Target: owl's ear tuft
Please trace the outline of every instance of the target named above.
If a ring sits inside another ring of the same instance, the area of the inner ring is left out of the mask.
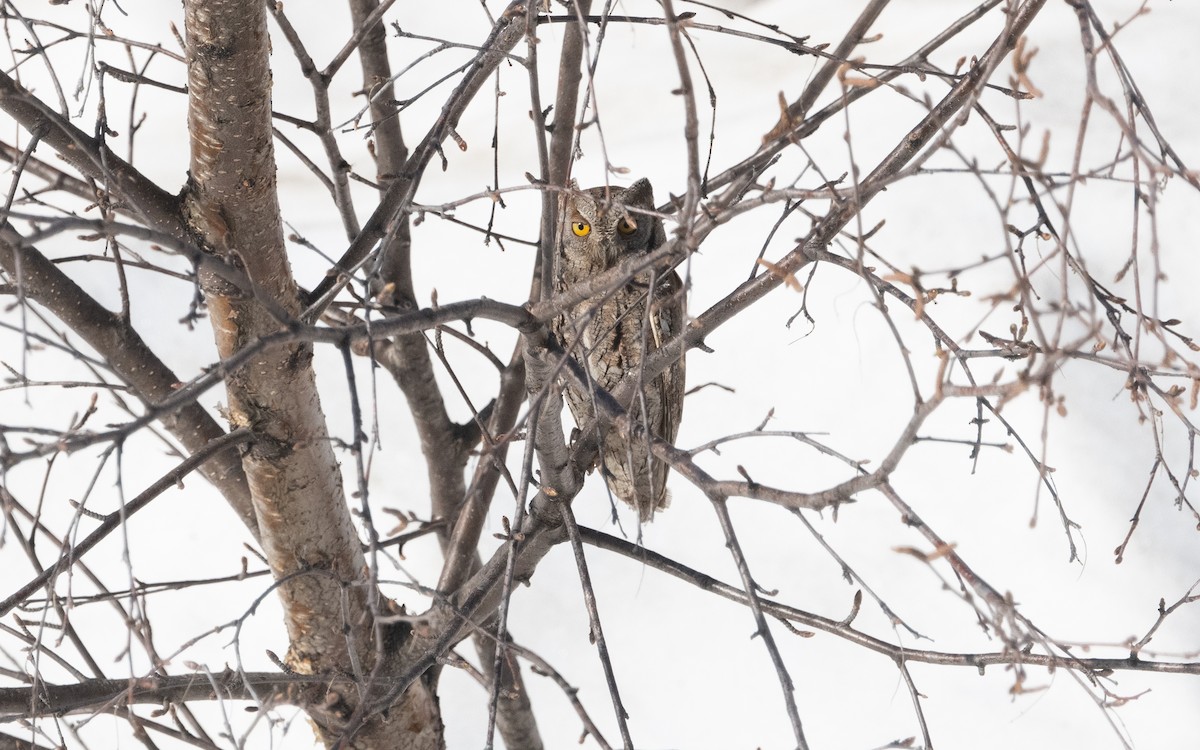
[[[626,205],[631,205],[649,208],[654,208],[653,187],[647,178],[640,178],[630,186],[623,191],[622,200]]]
[[[575,206],[576,202],[582,195],[577,181],[573,178],[568,181],[566,186],[566,190],[558,194],[558,199],[560,210],[564,210],[569,207]]]

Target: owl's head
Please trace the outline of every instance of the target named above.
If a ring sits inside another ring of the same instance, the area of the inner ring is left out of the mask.
[[[657,247],[665,241],[661,220],[640,211],[654,211],[653,189],[648,179],[642,178],[627,188],[611,187],[597,187],[580,191],[575,183],[571,183],[572,192],[565,194],[561,216],[561,248],[565,258],[601,269],[610,267],[631,253],[644,253]]]

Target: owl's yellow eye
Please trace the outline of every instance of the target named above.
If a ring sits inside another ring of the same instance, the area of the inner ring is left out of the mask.
[[[637,230],[637,225],[635,221],[629,218],[622,218],[617,225],[618,232],[623,235],[629,235],[633,233]]]
[[[578,221],[571,224],[572,233],[579,237],[585,237],[591,232],[591,226],[588,222]]]

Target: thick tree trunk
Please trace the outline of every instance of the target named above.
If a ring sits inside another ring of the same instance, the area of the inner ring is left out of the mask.
[[[374,621],[368,602],[374,598],[360,543],[348,509],[315,383],[311,344],[269,348],[226,376],[230,420],[253,430],[256,439],[243,460],[265,552],[277,580],[290,640],[287,662],[297,672],[330,675],[330,686],[304,700],[327,745],[336,741],[363,694],[360,685],[380,661]],[[256,285],[256,295],[267,297],[290,316],[300,316],[300,298],[286,255],[278,201],[271,126],[270,44],[264,3],[241,0],[188,0],[185,5],[188,50],[191,177],[184,208],[190,227],[210,251],[243,268]],[[441,748],[441,721],[435,698],[419,680],[385,722],[377,717],[357,732],[353,748]],[[205,278],[205,291],[219,351],[223,359],[284,325],[257,299],[233,292],[217,279]]]

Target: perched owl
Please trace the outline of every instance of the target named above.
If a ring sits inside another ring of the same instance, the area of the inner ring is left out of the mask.
[[[553,328],[564,348],[586,368],[594,384],[611,391],[628,372],[635,378],[644,358],[681,330],[684,317],[684,289],[679,275],[673,272],[651,279],[649,273],[637,276],[611,294],[587,299],[558,317]],[[581,191],[573,184],[560,203],[560,226],[556,275],[559,292],[611,268],[632,255],[648,253],[666,241],[661,219],[627,209],[654,210],[652,185],[644,178],[625,189],[599,187]],[[667,506],[666,479],[668,466],[650,453],[648,438],[626,440],[614,430],[603,436],[600,465],[612,493],[637,510],[641,521],[650,521],[655,511]],[[670,442],[676,440],[684,397],[684,363],[681,359],[652,381],[644,383],[628,409],[632,420],[648,427],[650,433]],[[590,392],[569,386],[565,395],[576,422],[582,428],[592,420],[593,408]]]

